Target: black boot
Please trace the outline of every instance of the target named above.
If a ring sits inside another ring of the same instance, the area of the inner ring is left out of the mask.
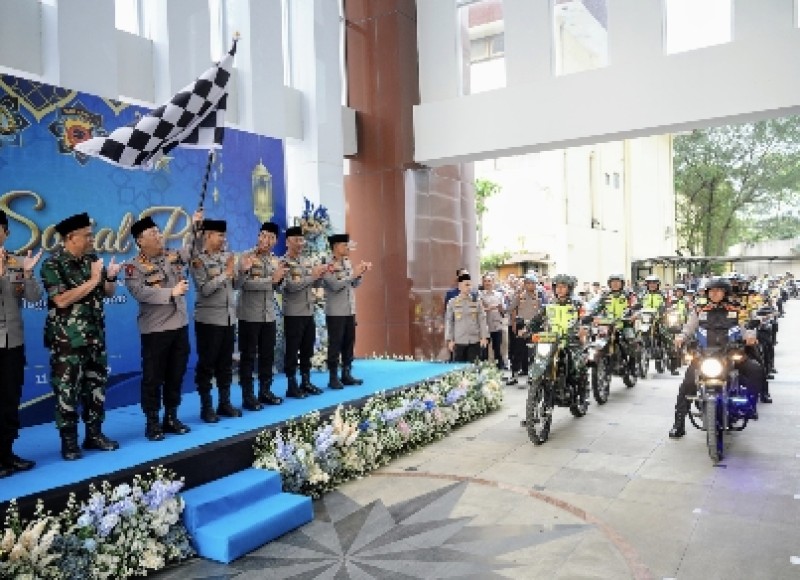
[[[219,418],[214,410],[212,398],[210,392],[200,392],[201,404],[201,411],[200,416],[203,421],[207,423],[218,423]]]
[[[301,370],[301,380],[300,389],[304,392],[311,395],[317,395],[322,393],[323,391],[314,385],[310,381],[310,371],[302,372]]]
[[[104,451],[110,451],[117,450],[119,446],[118,442],[110,439],[103,434],[99,423],[86,424],[86,436],[83,445],[83,449],[92,449]]]
[[[260,411],[264,407],[256,397],[255,398],[253,386],[251,385],[247,386],[243,385],[241,386],[242,392],[242,404],[244,409],[251,411]]]
[[[363,380],[353,377],[351,373],[351,365],[346,365],[342,367],[341,381],[345,386],[361,385],[363,384]]]
[[[178,419],[177,414],[177,408],[167,408],[164,417],[162,427],[164,433],[176,434],[181,435],[190,432],[190,428]]]
[[[230,401],[230,386],[218,386],[219,394],[219,399],[217,409],[217,415],[227,417],[235,418],[243,416],[241,410],[233,406]]]
[[[0,477],[5,477],[19,471],[26,471],[31,469],[35,466],[35,462],[21,458],[13,453],[13,439],[9,438],[0,442]]]
[[[61,443],[61,453],[64,460],[76,460],[82,458],[82,453],[78,445],[78,441],[77,426],[73,426],[60,429]]]
[[[337,365],[329,365],[329,379],[328,388],[335,390],[340,390],[344,388],[343,383],[339,380],[338,376],[338,372]]]
[[[287,398],[295,398],[302,399],[308,397],[307,393],[302,390],[298,385],[296,378],[293,374],[292,376],[288,376],[288,381],[286,395]]]
[[[146,424],[145,435],[148,440],[153,441],[161,441],[165,439],[159,420],[159,411],[148,411],[145,413],[146,417]]]
[[[675,410],[674,424],[672,428],[669,433],[669,438],[678,438],[682,437],[686,434],[685,427],[685,418],[686,416],[684,412],[677,410]]]
[[[760,402],[769,404],[773,402],[770,395],[769,391],[769,387],[767,383],[760,395]]]
[[[271,390],[272,380],[267,381],[260,381],[259,384],[258,400],[263,404],[268,405],[278,405],[282,403],[283,399],[273,394]]]

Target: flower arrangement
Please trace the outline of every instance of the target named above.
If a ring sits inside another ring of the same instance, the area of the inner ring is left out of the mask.
[[[454,428],[498,408],[502,404],[503,394],[499,372],[494,365],[483,363],[449,373],[443,376],[397,392],[379,394],[371,398],[360,408],[339,406],[331,418],[322,421],[318,411],[308,414],[276,431],[263,431],[258,435],[255,445],[255,467],[281,472],[285,491],[318,497],[344,482],[363,475],[416,448],[446,436]]]
[[[155,467],[145,474],[135,476],[132,484],[123,484],[113,487],[106,481],[99,486],[90,485],[90,498],[81,504],[71,495],[65,508],[57,517],[45,511],[43,503],[39,500],[32,521],[22,522],[16,503],[12,500],[7,512],[3,536],[0,542],[0,578],[37,578],[75,580],[82,579],[117,579],[146,574],[195,555],[187,531],[180,518],[184,505],[178,493],[184,484],[172,472],[162,467]]]

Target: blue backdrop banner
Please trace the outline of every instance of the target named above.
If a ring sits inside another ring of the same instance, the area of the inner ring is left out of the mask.
[[[80,154],[73,149],[79,143],[135,121],[147,109],[62,88],[0,74],[0,208],[9,215],[10,236],[5,245],[8,251],[23,252],[44,247],[46,256],[59,242],[53,226],[67,216],[86,211],[94,219],[96,252],[108,263],[113,256],[120,263],[137,254],[129,226],[140,218],[150,214],[165,235],[168,248],[179,248],[189,231],[191,215],[197,207],[207,159],[206,151],[175,149],[151,172],[126,170]],[[216,155],[205,201],[205,217],[228,220],[228,249],[238,252],[254,246],[261,222],[271,220],[286,228],[286,201],[283,145],[281,141],[226,128],[223,148]],[[107,407],[139,402],[137,378],[141,368],[139,333],[136,326],[137,304],[121,283],[116,295],[105,303],[110,374]],[[49,382],[49,353],[42,344],[46,302],[24,304],[27,365],[23,390],[22,423],[31,424],[52,421],[53,398]],[[192,289],[189,294],[190,312],[194,302]]]

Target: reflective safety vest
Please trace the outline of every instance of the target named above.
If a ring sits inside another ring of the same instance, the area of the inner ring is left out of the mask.
[[[650,308],[660,310],[664,304],[665,300],[664,296],[659,292],[649,292],[644,295],[642,300],[642,304],[643,308]]]
[[[564,303],[557,302],[546,305],[546,314],[550,327],[551,331],[556,333],[560,336],[566,336],[569,329],[573,326],[573,322],[578,318],[579,310],[576,304],[571,301]]]
[[[603,299],[603,305],[602,309],[606,315],[618,319],[622,318],[629,305],[628,299],[627,295],[622,292],[617,293],[608,293]]]

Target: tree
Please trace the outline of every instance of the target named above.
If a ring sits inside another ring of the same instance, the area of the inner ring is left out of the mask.
[[[478,237],[479,247],[483,247],[485,243],[483,232],[483,216],[487,210],[487,203],[488,199],[501,190],[500,185],[487,179],[479,178],[475,180],[475,203],[477,222]]]
[[[730,245],[748,239],[752,225],[773,216],[777,204],[793,205],[797,202],[798,182],[800,178],[800,117],[788,117],[749,124],[720,127],[694,131],[689,134],[677,136],[674,141],[674,171],[677,200],[676,217],[679,234],[684,244],[696,255],[724,255]]]

